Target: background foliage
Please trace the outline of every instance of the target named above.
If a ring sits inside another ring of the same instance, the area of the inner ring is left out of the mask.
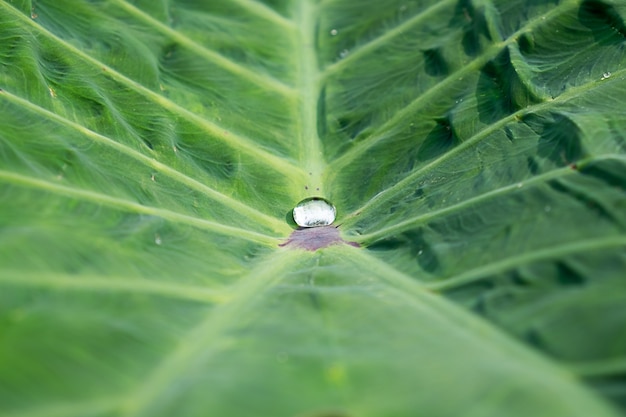
[[[4,416],[305,416],[314,417],[417,416],[626,416],[626,100],[626,3],[622,0],[362,0],[162,0],[1,0],[0,7],[0,415]],[[335,202],[342,238],[362,246],[338,244],[313,252],[282,245],[293,229],[289,211],[302,198],[318,194]]]

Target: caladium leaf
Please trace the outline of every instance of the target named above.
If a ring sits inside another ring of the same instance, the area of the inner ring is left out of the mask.
[[[626,413],[626,57],[626,3],[621,0],[404,0],[219,0],[93,0],[0,0],[0,415],[5,416],[269,416],[278,417],[473,416],[617,417]],[[298,229],[291,212],[298,202],[315,197],[329,201],[334,225]]]

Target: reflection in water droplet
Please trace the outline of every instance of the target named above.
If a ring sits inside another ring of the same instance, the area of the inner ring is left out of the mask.
[[[332,224],[336,217],[336,208],[328,201],[319,197],[313,197],[300,201],[293,210],[293,217],[295,222],[301,227],[312,227],[327,226]]]

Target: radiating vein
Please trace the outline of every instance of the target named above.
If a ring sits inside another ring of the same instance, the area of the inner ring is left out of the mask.
[[[506,40],[492,45],[470,62],[427,90],[417,97],[374,131],[368,137],[351,148],[338,158],[331,162],[330,166],[331,172],[340,172],[343,167],[348,165],[365,152],[386,137],[386,131],[390,130],[408,115],[415,113],[418,109],[431,103],[433,99],[442,95],[447,88],[458,82],[463,80],[473,72],[478,70],[495,57],[507,46],[517,41],[518,37],[534,28],[548,23],[562,14],[575,8],[579,2],[575,0],[569,0],[560,4],[544,15],[531,20],[512,35]]]
[[[320,90],[318,66],[315,47],[316,20],[318,16],[318,10],[311,0],[296,1],[296,19],[298,30],[298,41],[294,55],[297,59],[298,75],[298,90],[300,94],[300,100],[298,132],[300,141],[300,160],[304,165],[306,171],[310,173],[309,180],[309,189],[315,189],[323,196],[323,190],[322,175],[326,167],[317,128],[317,107]]]
[[[498,363],[500,357],[504,357],[504,363],[520,363],[525,372],[537,374],[542,381],[544,375],[569,383],[575,382],[574,372],[581,376],[585,366],[578,368],[564,363],[556,363],[535,351],[527,348],[498,328],[468,313],[451,302],[436,294],[431,293],[432,285],[424,285],[419,282],[419,277],[412,277],[395,269],[390,265],[374,256],[370,252],[348,246],[336,246],[331,249],[342,261],[352,263],[356,273],[375,275],[382,283],[387,283],[395,290],[394,303],[411,303],[418,314],[434,326],[445,326],[449,333],[458,339],[462,350],[468,345],[475,345],[481,350],[488,350],[494,363]],[[622,369],[624,362],[618,359],[609,363],[588,364],[587,370],[591,375],[593,371],[613,372],[617,369]]]
[[[60,291],[74,291],[91,292],[100,294],[110,292],[133,294],[153,295],[170,298],[194,301],[210,304],[218,304],[226,301],[228,297],[224,291],[214,290],[202,286],[188,285],[144,279],[120,277],[94,276],[86,274],[75,276],[64,273],[3,270],[0,276],[0,285],[9,285],[13,288],[17,286],[33,287],[39,289],[45,288]]]
[[[288,30],[294,29],[294,23],[277,12],[262,2],[253,0],[231,0],[231,2],[237,4],[241,7],[266,20],[281,26]]]
[[[424,22],[438,12],[448,7],[456,2],[456,0],[442,0],[423,10],[392,29],[388,30],[378,37],[370,41],[351,50],[349,54],[344,58],[326,67],[321,75],[322,79],[326,79],[345,68],[356,60],[392,42],[395,38],[404,34],[414,26]]]
[[[581,253],[586,253],[591,251],[608,250],[626,246],[626,236],[622,235],[614,235],[597,238],[587,238],[583,240],[565,243],[522,253],[482,266],[476,268],[460,274],[446,278],[440,281],[425,284],[426,287],[434,291],[444,291],[474,282],[496,274],[511,270],[524,265],[542,261],[556,259]]]
[[[495,198],[518,191],[522,187],[527,188],[539,183],[544,183],[557,178],[575,174],[578,172],[568,167],[564,168],[556,169],[524,181],[513,184],[509,184],[449,206],[426,213],[421,213],[413,217],[410,217],[403,221],[384,228],[379,229],[372,233],[364,234],[353,239],[359,242],[371,242],[412,229],[419,225],[447,216],[453,213],[465,210],[484,201]]]
[[[136,391],[132,393],[120,407],[120,415],[126,417],[145,415],[159,406],[158,399],[168,387],[176,383],[188,372],[193,363],[205,362],[207,358],[218,353],[222,346],[220,336],[225,331],[232,327],[242,315],[253,310],[259,299],[267,294],[267,290],[280,281],[284,273],[294,267],[306,254],[301,251],[281,250],[265,259],[236,284],[232,289],[232,299],[228,302],[211,309],[203,320],[181,337],[179,345],[162,360],[150,375],[146,377]]]
[[[279,157],[264,150],[254,142],[201,117],[177,104],[169,99],[149,89],[137,82],[116,71],[111,67],[101,62],[43,28],[11,6],[4,2],[0,2],[0,6],[13,16],[35,29],[41,34],[59,45],[84,61],[106,74],[113,80],[134,91],[171,112],[184,118],[202,129],[214,138],[238,151],[251,156],[271,169],[293,177],[299,174],[304,177],[302,169],[283,158]]]
[[[141,20],[158,31],[167,35],[170,39],[187,48],[202,57],[226,70],[263,88],[279,92],[283,95],[289,97],[293,96],[294,92],[293,88],[270,76],[258,73],[246,67],[227,58],[222,55],[199,44],[180,32],[175,30],[155,19],[148,14],[124,0],[110,0],[135,17]]]
[[[29,177],[11,172],[0,170],[0,181],[19,186],[37,189],[67,197],[86,201],[136,214],[145,214],[155,216],[176,223],[186,224],[201,229],[210,231],[224,235],[243,239],[262,244],[273,246],[277,245],[277,238],[251,231],[174,212],[169,210],[142,205],[137,203],[109,196],[98,192],[83,190]]]
[[[571,375],[566,372],[560,372],[557,367],[535,352],[528,349],[499,329],[483,321],[476,318],[440,295],[433,293],[433,285],[420,282],[418,277],[412,277],[402,272],[371,254],[371,252],[346,245],[339,245],[328,248],[328,252],[334,252],[342,261],[351,264],[357,273],[374,275],[383,284],[390,286],[394,292],[394,296],[412,305],[426,321],[444,323],[451,335],[455,336],[477,346],[482,350],[489,349],[494,355],[505,356],[509,362],[512,356],[519,360],[527,360],[534,363],[535,367],[529,367],[527,371],[543,373],[547,367],[548,375],[558,374],[557,378],[565,378],[570,379]]]
[[[621,76],[626,75],[626,68],[615,72],[613,80],[601,81],[594,80],[587,83],[572,87],[555,99],[526,107],[496,121],[477,132],[457,146],[426,164],[410,172],[406,177],[379,193],[364,204],[345,217],[344,224],[350,225],[358,216],[362,216],[365,211],[371,211],[385,203],[390,201],[402,194],[413,181],[430,173],[440,164],[458,157],[461,153],[485,139],[491,134],[509,123],[519,120],[525,115],[534,113],[552,108],[578,97],[596,87],[603,86],[608,82],[616,82]]]
[[[198,191],[207,197],[245,216],[258,220],[259,224],[269,225],[274,230],[284,232],[286,227],[283,221],[265,214],[202,183],[152,158],[146,156],[130,147],[105,136],[90,130],[83,126],[45,109],[20,97],[6,91],[0,91],[0,98],[4,98],[14,103],[64,126],[68,127],[88,137],[94,141],[116,150],[122,154],[132,158],[141,163],[190,188]]]

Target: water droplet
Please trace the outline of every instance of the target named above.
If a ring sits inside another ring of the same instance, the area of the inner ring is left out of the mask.
[[[547,213],[551,211],[551,206],[547,205],[544,208],[545,212]]]
[[[162,240],[160,236],[158,235],[159,234],[155,235],[155,243],[156,245],[160,245],[162,244]]]
[[[603,80],[607,79],[612,75],[611,72],[605,72],[602,77],[601,80]]]
[[[523,185],[523,183],[519,182],[521,183],[519,183],[515,186],[517,186],[517,188],[521,188]]]
[[[297,204],[293,211],[293,217],[295,222],[301,227],[312,227],[327,226],[332,224],[336,217],[336,209],[330,202],[320,197],[311,197],[303,200]]]
[[[335,29],[332,29],[330,32],[331,36],[336,36],[338,33],[339,32]]]
[[[345,49],[340,52],[340,58],[344,58],[349,55],[349,50],[347,49]]]

